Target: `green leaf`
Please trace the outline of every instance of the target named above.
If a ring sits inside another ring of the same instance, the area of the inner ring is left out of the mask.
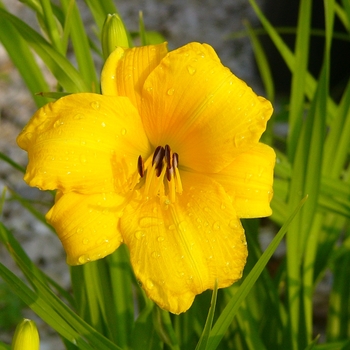
[[[207,349],[212,350],[216,349],[236,314],[238,310],[265,267],[268,261],[274,252],[287,231],[290,224],[306,201],[307,197],[300,202],[298,206],[281,228],[275,237],[252,270],[242,283],[239,288],[218,318],[210,334]]]
[[[61,0],[61,2],[65,12],[68,16],[66,16],[66,20],[73,23],[67,25],[70,29],[70,34],[75,55],[78,65],[79,71],[81,75],[85,82],[85,85],[90,89],[87,91],[99,92],[99,83],[96,76],[96,68],[95,68],[86,31],[83,23],[77,6],[74,0],[72,4],[71,0]]]
[[[244,21],[245,26],[247,29],[249,37],[253,47],[254,55],[265,90],[268,98],[271,102],[274,101],[274,95],[275,95],[273,79],[269,64],[267,59],[263,48],[255,31],[252,27],[248,21]]]
[[[37,92],[48,90],[48,86],[45,80],[41,70],[35,60],[32,53],[29,48],[28,45],[11,23],[4,20],[0,20],[0,39],[12,61],[18,70],[32,96],[34,101],[38,107],[40,107],[48,102],[48,99],[37,96]]]
[[[64,89],[69,92],[85,92],[90,91],[81,76],[69,61],[52,47],[47,41],[28,25],[16,17],[10,14],[4,10],[0,8],[0,21],[6,21],[6,23],[10,23],[17,29],[20,34],[42,59]]]
[[[211,303],[205,326],[202,333],[200,338],[196,347],[196,350],[205,350],[207,347],[209,337],[214,317],[216,304],[218,288],[218,282],[216,279],[212,295]]]
[[[163,349],[163,344],[160,339],[156,330],[153,323],[153,313],[154,303],[149,300],[146,304],[146,306],[141,312],[135,323],[132,331],[131,342],[131,348],[134,350],[159,350]]]

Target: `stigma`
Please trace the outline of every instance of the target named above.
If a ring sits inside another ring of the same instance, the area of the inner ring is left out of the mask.
[[[153,196],[166,197],[174,204],[176,197],[176,193],[182,194],[183,189],[178,167],[179,161],[179,157],[177,153],[173,153],[169,145],[164,146],[166,147],[159,146],[155,149],[154,153],[144,161],[141,155],[138,157],[137,164],[137,172],[135,175],[131,188],[143,192],[143,195],[147,197]]]

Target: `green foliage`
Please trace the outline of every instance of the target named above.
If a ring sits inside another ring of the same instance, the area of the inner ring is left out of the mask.
[[[269,64],[260,40],[261,29],[254,29],[246,22],[247,34],[251,40],[267,96],[280,107],[272,119],[264,141],[275,147],[277,155],[271,221],[278,232],[268,248],[262,253],[259,242],[262,226],[262,220],[245,220],[249,250],[249,258],[242,283],[223,290],[200,294],[187,313],[177,316],[162,311],[146,298],[134,278],[126,249],[120,249],[106,259],[71,269],[73,295],[63,289],[33,264],[9,230],[1,222],[0,239],[26,277],[26,283],[0,263],[0,276],[7,284],[0,284],[0,300],[6,300],[8,309],[3,309],[7,323],[0,326],[5,327],[16,322],[21,305],[8,292],[8,288],[62,336],[67,349],[205,349],[277,349],[286,350],[309,349],[350,349],[350,319],[349,315],[350,295],[350,244],[349,229],[350,207],[350,81],[337,104],[332,98],[329,89],[331,44],[334,37],[350,39],[350,6],[348,1],[325,0],[325,45],[322,70],[319,77],[313,77],[308,70],[310,36],[315,32],[311,25],[312,0],[301,0],[296,35],[296,43],[293,51],[286,45],[277,29],[270,24],[254,0],[249,1],[263,26],[263,30],[272,40],[292,73],[291,93],[287,100],[277,100]],[[100,38],[103,24],[108,13],[118,13],[113,1],[84,0],[95,21],[95,34],[87,34],[75,0],[60,0],[60,7],[47,0],[23,1],[36,13],[41,30],[41,34],[13,15],[0,3],[0,39],[31,93],[38,107],[63,94],[86,91],[99,92],[99,82],[93,56],[103,57],[101,51],[94,42]],[[325,274],[332,272],[333,280],[330,294],[326,333],[321,340],[314,332],[313,322],[315,289]],[[136,39],[143,44],[158,43],[164,39],[160,34],[146,31],[141,13],[139,33],[127,33],[130,47]],[[265,267],[286,233],[286,252],[274,275]],[[49,91],[48,84],[32,53],[38,54],[57,81],[57,91]],[[40,221],[45,222],[44,217],[31,202],[11,191],[12,199],[18,201]],[[347,36],[334,32],[333,26],[335,15],[340,19],[347,31]],[[288,136],[275,134],[274,127],[280,123],[288,124]],[[0,153],[0,159],[19,171],[24,170],[5,154]],[[72,60],[67,60],[68,46],[71,50]],[[0,349],[9,347],[0,343]]]

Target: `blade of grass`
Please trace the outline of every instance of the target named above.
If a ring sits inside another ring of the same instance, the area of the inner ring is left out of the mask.
[[[297,145],[297,141],[299,137],[303,119],[301,117],[304,111],[304,91],[301,87],[305,85],[307,74],[307,70],[310,36],[312,0],[304,0],[300,2],[298,20],[296,41],[295,48],[294,68],[292,76],[290,104],[290,110],[288,122],[289,123],[288,142],[287,140],[289,159],[293,161],[295,154]]]
[[[255,31],[252,27],[248,21],[244,21],[244,24],[247,29],[253,49],[254,53],[255,60],[256,60],[260,75],[261,76],[266,93],[268,99],[272,102],[274,101],[274,94],[275,96],[274,85],[271,70],[263,48]]]
[[[123,244],[117,251],[112,254],[107,258],[111,283],[111,291],[114,302],[114,306],[111,311],[112,311],[118,323],[114,331],[119,345],[125,347],[129,345],[132,339],[131,338],[132,330],[134,322],[134,309],[132,301],[134,299],[133,286],[133,274],[131,269],[127,249]]]
[[[40,297],[28,287],[16,276],[2,264],[0,262],[0,275],[3,279],[13,291],[17,295],[40,317],[48,324],[54,328],[57,332],[74,344],[78,345],[80,349],[93,350],[77,332],[68,325],[64,318],[63,318],[47,303],[45,299]]]
[[[131,344],[131,349],[136,350],[159,350],[163,349],[163,344],[160,339],[154,327],[153,322],[153,316],[152,314],[154,306],[154,303],[149,300],[145,307],[140,314],[135,323],[132,331]]]
[[[70,29],[70,34],[75,55],[81,75],[85,81],[85,85],[89,88],[89,91],[94,92],[99,92],[99,85],[96,74],[96,69],[93,60],[86,31],[77,6],[74,0],[73,8],[70,16],[68,17],[66,16],[66,20],[72,21],[75,25],[69,25]],[[65,14],[69,14],[70,4],[70,0],[61,0],[61,1]]]
[[[52,9],[51,1],[49,0],[40,0],[43,12],[43,16],[42,16],[46,31],[45,31],[50,39],[52,45],[56,50],[62,54],[64,54],[60,32],[59,34],[58,22],[56,18]]]
[[[0,159],[1,159],[10,165],[15,169],[19,171],[24,174],[25,172],[25,168],[20,165],[19,164],[15,162],[10,158],[6,155],[4,153],[0,152]]]
[[[274,252],[287,231],[291,223],[307,199],[307,197],[302,200],[289,218],[288,218],[275,237],[252,270],[242,283],[238,290],[220,315],[213,328],[210,334],[207,350],[212,350],[216,349],[236,314],[241,304],[248,294]]]
[[[196,350],[205,350],[207,347],[207,345],[214,317],[216,304],[218,288],[218,284],[216,279],[212,294],[211,303],[209,311],[203,331],[199,340],[196,347]]]
[[[16,67],[30,92],[37,107],[40,107],[48,102],[47,98],[37,97],[36,92],[48,90],[48,86],[44,78],[41,70],[35,60],[26,42],[12,25],[6,21],[0,21],[0,41],[4,46],[9,56]]]
[[[42,59],[58,81],[67,92],[77,92],[90,91],[77,71],[69,61],[52,47],[45,39],[29,26],[21,20],[2,9],[0,9],[0,17],[1,21],[10,22],[27,42],[36,52]]]
[[[120,15],[116,7],[113,2],[113,0],[106,0],[102,1],[94,0],[84,0],[91,12],[99,29],[99,32],[101,32],[103,25],[104,22],[108,14],[112,14],[116,13]]]
[[[256,3],[256,0],[249,0],[252,7],[265,29],[268,34],[285,61],[285,62],[292,73],[299,68],[295,65],[295,57],[287,45],[283,41],[277,31],[270,23],[266,18]],[[317,83],[313,77],[307,72],[306,81],[302,87],[306,96],[311,100],[312,100],[314,94],[316,89]],[[329,120],[333,119],[336,112],[336,106],[333,100],[329,98],[327,102],[327,106],[328,110],[327,112],[327,116]]]

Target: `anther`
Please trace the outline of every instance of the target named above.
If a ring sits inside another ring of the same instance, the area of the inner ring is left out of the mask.
[[[161,165],[164,156],[164,152],[165,152],[163,147],[162,146],[158,146],[155,150],[152,161],[152,165],[154,165],[156,162],[156,166],[158,166],[160,162]]]
[[[165,161],[167,165],[168,170],[169,169],[172,168],[172,161],[171,150],[169,145],[166,145],[165,148]]]
[[[179,157],[177,153],[173,153],[173,158],[172,156],[173,163],[173,167],[175,168],[179,167],[178,166]]]
[[[142,158],[141,155],[138,158],[137,169],[138,167],[138,172],[141,178],[144,176],[144,163]]]
[[[172,166],[171,168],[167,168],[166,171],[167,181],[168,179],[169,183],[174,175],[174,169]]]

